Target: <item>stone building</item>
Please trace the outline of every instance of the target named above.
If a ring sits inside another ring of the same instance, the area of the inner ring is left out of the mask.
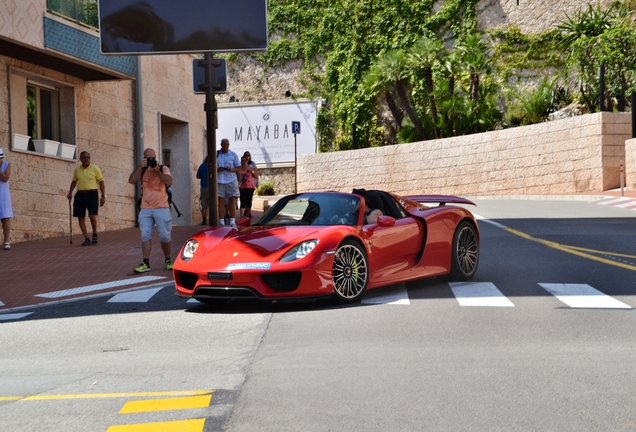
[[[150,147],[156,150],[162,163],[169,165],[174,177],[174,199],[183,215],[179,218],[173,213],[175,224],[189,224],[199,215],[198,206],[199,185],[194,175],[204,156],[206,138],[204,96],[193,93],[191,55],[123,56],[104,56],[100,51],[98,30],[47,8],[46,0],[7,0],[0,5],[0,144],[12,166],[11,189],[14,212],[11,237],[13,242],[69,235],[69,203],[66,197],[80,151],[88,150],[91,154],[93,163],[100,167],[105,177],[106,205],[100,209],[98,230],[105,231],[135,226],[136,187],[126,181],[138,163],[144,148]],[[73,232],[80,232],[75,218]]]

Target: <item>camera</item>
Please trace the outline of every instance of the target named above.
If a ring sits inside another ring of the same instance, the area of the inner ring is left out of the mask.
[[[157,164],[156,158],[152,157],[148,157],[150,158],[147,158],[147,163],[149,167],[154,168],[158,165]]]

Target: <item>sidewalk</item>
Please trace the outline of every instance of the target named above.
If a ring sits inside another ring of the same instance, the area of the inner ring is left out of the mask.
[[[142,257],[140,233],[138,227],[99,233],[99,244],[86,247],[81,246],[83,239],[81,235],[74,235],[72,245],[68,236],[56,239],[42,240],[12,244],[11,251],[0,250],[0,312],[48,303],[55,303],[83,297],[107,294],[147,286],[171,286],[173,282],[172,272],[164,270],[164,260],[156,230],[153,239],[153,246],[150,262],[152,271],[140,274],[134,273],[133,269],[141,263]],[[174,226],[172,233],[172,256],[173,262],[181,247],[191,235],[205,227],[201,226]],[[608,196],[622,197],[619,189],[587,194],[573,194],[568,198],[587,200]],[[624,197],[636,200],[636,191],[624,191]],[[562,199],[565,197],[533,196],[525,199]],[[261,211],[253,211],[254,222],[261,216]]]

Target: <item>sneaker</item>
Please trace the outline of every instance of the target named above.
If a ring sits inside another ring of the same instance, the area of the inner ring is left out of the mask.
[[[84,242],[80,245],[85,246],[90,246],[91,244],[91,240],[88,238],[86,238]]]
[[[143,262],[142,262],[139,267],[138,267],[133,270],[137,273],[140,273],[147,272],[151,270],[150,266],[147,263]]]
[[[171,261],[167,259],[165,262],[166,271],[167,270],[173,270],[173,265]]]
[[[98,242],[98,236],[97,234],[93,234],[92,239],[92,244],[97,244]]]
[[[4,250],[10,250],[11,248],[11,246],[9,242],[5,242],[4,245]]]

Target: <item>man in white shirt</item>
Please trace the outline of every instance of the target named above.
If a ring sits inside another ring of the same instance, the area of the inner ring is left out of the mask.
[[[241,165],[238,155],[229,149],[230,145],[228,138],[221,139],[221,148],[217,153],[218,200],[219,220],[220,226],[225,226],[225,214],[229,212],[230,222],[230,226],[236,226],[235,218],[236,216],[236,203],[239,196],[239,187],[236,173],[240,170]],[[228,204],[227,209],[225,203],[227,198]]]

